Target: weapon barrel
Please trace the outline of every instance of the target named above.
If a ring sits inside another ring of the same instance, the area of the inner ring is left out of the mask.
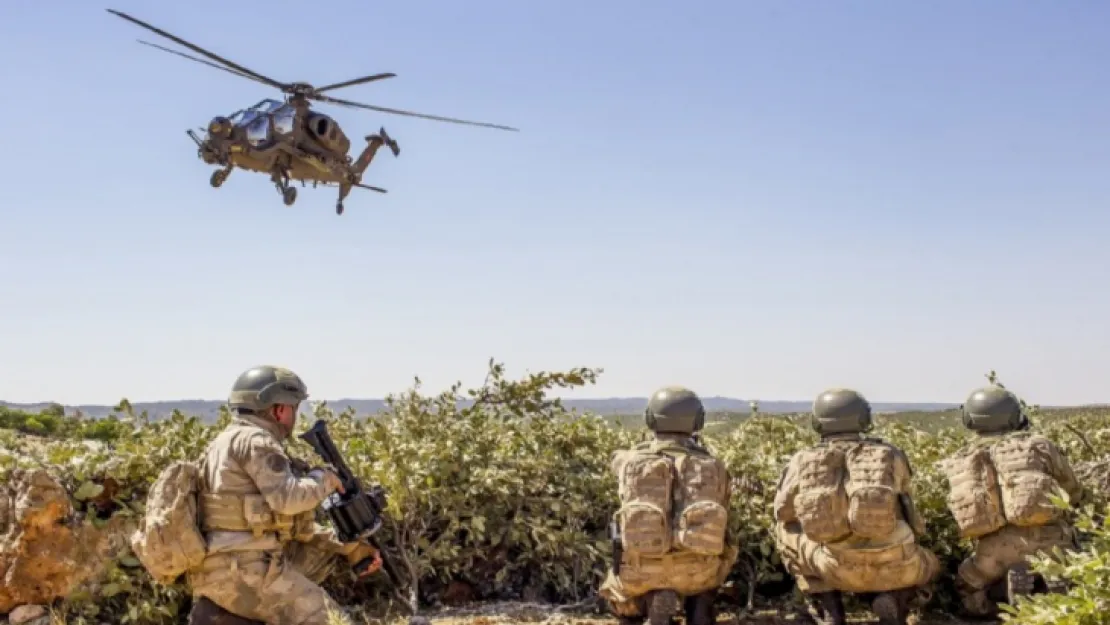
[[[340,479],[343,484],[344,490],[351,494],[360,489],[360,484],[345,462],[331,438],[327,428],[327,423],[323,420],[317,420],[315,424],[299,437],[310,445],[323,460],[335,468]]]

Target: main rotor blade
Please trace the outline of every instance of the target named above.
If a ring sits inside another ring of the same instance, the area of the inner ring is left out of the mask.
[[[254,77],[218,64],[202,59],[156,44],[139,39],[139,43],[158,49],[162,51],[182,57],[186,59],[201,63],[220,70],[248,79],[258,81]]]
[[[330,103],[388,113],[446,122],[467,125],[486,127],[510,131],[519,132],[519,129],[501,125],[431,115],[359,103],[323,95],[312,94],[307,97]]]
[[[337,89],[384,79],[395,77],[395,73],[381,73],[377,74],[324,86],[319,88],[313,88],[316,93]]]
[[[191,50],[223,64],[246,75],[271,86],[282,90],[286,90],[286,85],[266,76],[257,73],[206,50],[177,37],[169,33],[126,14],[112,9],[105,9],[110,13],[136,24],[175,42]]]

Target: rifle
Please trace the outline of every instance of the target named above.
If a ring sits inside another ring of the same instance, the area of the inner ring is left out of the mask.
[[[609,529],[609,533],[613,551],[612,558],[612,566],[614,575],[619,576],[621,568],[621,564],[623,559],[623,544],[620,532],[619,523],[615,518],[610,522]]]
[[[322,506],[335,528],[339,540],[346,543],[361,540],[376,548],[381,556],[383,567],[395,586],[402,586],[392,563],[372,536],[381,528],[386,504],[386,493],[383,487],[376,485],[367,491],[346,464],[331,438],[325,421],[317,420],[315,424],[299,438],[307,442],[323,460],[334,468],[343,486],[343,493],[334,492],[323,502]],[[373,562],[370,557],[355,564],[354,571],[360,573]]]

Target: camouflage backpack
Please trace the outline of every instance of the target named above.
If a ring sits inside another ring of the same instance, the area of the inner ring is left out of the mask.
[[[207,544],[199,528],[197,497],[199,478],[198,463],[178,461],[165,468],[151,487],[147,497],[145,513],[138,529],[132,536],[130,541],[132,549],[142,564],[156,581],[165,584],[170,584],[187,571],[200,565],[206,554]]]
[[[942,468],[948,483],[947,505],[957,524],[961,537],[973,539],[992,533],[1006,525],[998,474],[992,458],[990,446],[980,444],[968,446],[942,462]]]
[[[803,532],[812,540],[823,543],[835,542],[854,535],[864,538],[880,539],[895,531],[899,517],[899,499],[894,487],[894,468],[898,452],[894,447],[875,439],[824,442],[798,453],[799,474],[798,493],[794,506]]]
[[[660,557],[672,550],[693,552],[702,555],[720,556],[725,550],[725,535],[728,518],[728,474],[723,462],[706,454],[695,453],[672,444],[652,441],[640,444],[628,454],[619,472],[618,485],[621,505],[615,515],[620,525],[625,552],[634,556]]]

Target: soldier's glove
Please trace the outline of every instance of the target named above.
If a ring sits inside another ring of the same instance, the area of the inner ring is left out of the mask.
[[[351,566],[355,568],[356,574],[360,577],[366,577],[380,570],[382,563],[380,551],[374,547],[364,542],[359,542],[354,549],[347,554],[347,559]]]
[[[311,470],[310,464],[298,458],[294,458],[290,457],[290,464],[295,474],[301,476],[307,475]]]
[[[336,472],[328,468],[314,468],[308,473],[308,477],[311,477],[319,482],[327,484],[330,490],[334,490],[343,493],[344,491],[341,481]]]

